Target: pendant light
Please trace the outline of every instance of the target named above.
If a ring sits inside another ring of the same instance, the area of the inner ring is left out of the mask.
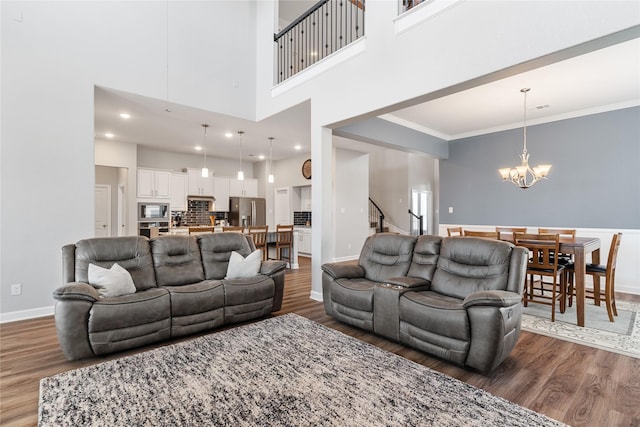
[[[203,167],[201,171],[201,176],[205,178],[209,178],[209,171],[207,167],[206,159],[207,145],[206,146],[207,141],[206,139],[208,124],[203,124],[201,125],[204,129],[203,150],[204,152],[204,160]]]
[[[523,151],[520,157],[521,161],[520,165],[510,168],[506,168],[498,169],[503,181],[509,182],[523,189],[529,188],[542,179],[546,179],[550,169],[552,166],[548,164],[539,165],[532,168],[528,164],[529,155],[527,151],[526,130],[527,124],[526,105],[527,93],[531,90],[528,88],[524,88],[520,91],[524,94],[524,114],[523,137]]]
[[[269,172],[267,180],[268,180],[268,183],[274,183],[274,178],[272,166],[272,146],[274,137],[268,137],[268,138],[270,142],[269,164],[269,169],[268,167]]]
[[[240,154],[239,165],[240,167],[237,175],[237,179],[241,181],[244,180],[244,173],[242,169],[242,142],[244,131],[236,131],[239,135],[240,141]]]

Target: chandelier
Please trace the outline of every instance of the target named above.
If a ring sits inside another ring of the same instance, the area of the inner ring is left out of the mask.
[[[498,169],[503,181],[509,182],[523,189],[529,188],[542,179],[546,179],[552,165],[544,164],[533,167],[530,167],[528,162],[529,158],[526,142],[526,99],[529,88],[524,88],[520,90],[524,95],[524,102],[523,151],[520,157],[521,161],[520,165],[510,168],[504,168]]]

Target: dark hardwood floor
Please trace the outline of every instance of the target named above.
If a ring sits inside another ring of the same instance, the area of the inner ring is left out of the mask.
[[[339,323],[324,313],[323,303],[310,299],[310,261],[301,257],[301,268],[287,273],[283,309],[274,315],[293,312],[317,322],[483,389],[496,395],[574,426],[640,426],[640,360],[531,333],[523,332],[517,345],[508,359],[491,374],[484,375],[458,367],[355,328]],[[52,316],[0,325],[0,426],[25,426],[37,424],[39,381],[43,377],[147,350],[152,346],[106,357],[70,362],[65,359],[58,345]],[[155,345],[160,346],[182,341],[174,340]],[[639,301],[635,295],[632,300]]]

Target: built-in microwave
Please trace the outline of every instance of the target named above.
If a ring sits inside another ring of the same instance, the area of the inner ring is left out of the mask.
[[[169,204],[163,203],[149,203],[146,202],[142,203],[138,203],[138,221],[142,222],[145,221],[151,221],[164,220],[168,221],[170,216]]]

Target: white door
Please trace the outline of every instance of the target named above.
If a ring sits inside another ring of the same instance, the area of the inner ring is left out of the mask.
[[[422,220],[423,234],[430,234],[429,223],[429,219],[431,215],[432,195],[431,191],[420,191],[412,189],[412,196],[411,209],[414,214],[419,216],[422,215]],[[418,235],[420,228],[419,220],[412,216],[411,219],[411,234]]]
[[[104,237],[111,236],[111,185],[95,185],[95,237]]]
[[[290,205],[290,201],[289,188],[288,187],[284,188],[278,188],[274,190],[274,219],[275,225],[280,224],[292,224],[291,216],[292,216]]]

